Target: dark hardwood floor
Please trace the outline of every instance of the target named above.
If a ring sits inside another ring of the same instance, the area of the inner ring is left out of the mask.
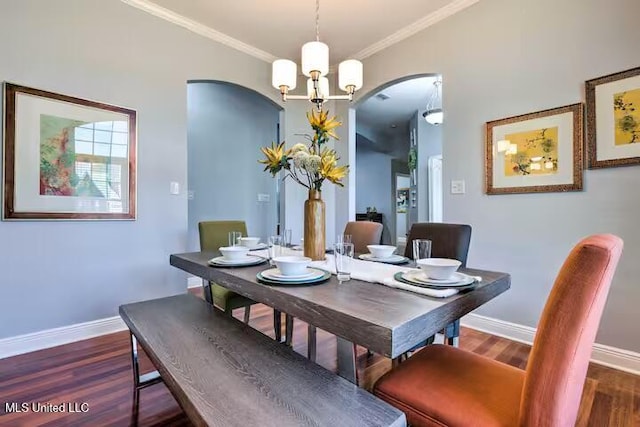
[[[131,424],[132,380],[128,332],[121,332],[58,347],[0,360],[0,426],[127,426]],[[593,364],[589,369],[577,426],[640,426],[640,377]],[[189,422],[163,384],[157,384],[141,391],[139,426],[190,426]],[[463,348],[521,368],[525,367],[529,351],[529,346],[469,329],[463,329],[460,341]],[[88,404],[88,411],[75,413],[30,412],[6,414],[5,407],[6,402],[34,402],[58,404]],[[370,388],[377,378],[390,368],[390,360],[377,355],[368,357],[364,349],[359,350],[359,369],[362,386]],[[318,330],[317,362],[331,371],[336,369],[336,339],[331,334]],[[273,337],[271,308],[257,304],[252,308],[251,325]],[[296,319],[293,346],[298,353],[306,354],[306,325]],[[142,367],[145,372],[154,368],[142,354]],[[241,319],[243,310],[237,310],[234,315]]]

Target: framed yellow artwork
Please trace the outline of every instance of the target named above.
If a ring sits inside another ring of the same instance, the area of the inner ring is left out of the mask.
[[[486,193],[491,195],[500,194],[577,191],[582,190],[583,156],[583,104],[574,104],[566,106],[488,122],[486,126],[485,170]]]
[[[602,168],[640,164],[640,67],[590,80],[585,83],[587,114],[588,168]]]

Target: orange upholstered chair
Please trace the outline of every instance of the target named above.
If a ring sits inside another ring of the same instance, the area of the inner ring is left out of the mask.
[[[352,222],[348,222],[345,227],[344,234],[352,236],[352,242],[354,245],[354,251],[359,254],[368,253],[369,251],[366,245],[376,245],[380,244],[383,229],[383,225],[379,223],[370,221],[354,221]]]
[[[543,311],[529,359],[526,371],[450,346],[436,345],[428,346],[382,377],[374,387],[374,394],[405,412],[411,426],[519,426],[528,427],[573,426],[576,420],[592,347],[610,286],[623,246],[622,239],[612,235],[596,235],[584,239],[574,247],[562,267]]]

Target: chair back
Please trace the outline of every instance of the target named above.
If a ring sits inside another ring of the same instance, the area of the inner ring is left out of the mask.
[[[353,222],[348,222],[345,227],[344,234],[348,234],[352,236],[352,242],[354,245],[354,251],[357,253],[368,253],[369,251],[366,245],[376,245],[380,244],[383,229],[383,225],[380,223],[369,221],[355,221]]]
[[[623,248],[623,242],[619,237],[608,234],[587,237],[575,246],[564,263],[557,277],[542,314],[528,362],[520,409],[520,426],[574,426],[578,412],[592,348],[611,282]]]
[[[230,220],[232,221],[209,221],[199,222],[198,226],[199,230],[200,246],[201,251],[217,251],[220,247],[224,247],[228,246],[228,233],[232,231],[237,231],[241,232],[243,236],[247,236],[247,229],[244,221]]]
[[[405,251],[405,257],[413,259],[413,240],[418,239],[426,239],[431,240],[432,244],[431,251],[431,257],[436,258],[444,258],[457,259],[462,263],[461,267],[466,267],[467,258],[468,254],[472,230],[470,225],[462,224],[430,223],[414,223],[410,230]]]

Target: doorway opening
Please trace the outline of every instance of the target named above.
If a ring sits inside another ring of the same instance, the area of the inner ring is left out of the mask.
[[[392,81],[372,91],[357,103],[355,110],[355,197],[356,215],[375,211],[384,225],[383,243],[399,246],[406,242],[406,235],[413,223],[429,221],[431,217],[437,217],[435,212],[441,208],[442,193],[430,190],[432,178],[429,174],[429,158],[442,155],[442,138],[441,127],[427,123],[423,116],[428,102],[437,87],[433,84],[442,77],[436,74],[423,74]],[[433,185],[442,185],[441,175],[439,183],[434,180]]]
[[[188,82],[187,88],[188,124],[187,128],[188,164],[188,250],[199,250],[198,222],[209,220],[245,220],[249,236],[259,237],[264,241],[277,230],[280,203],[278,180],[263,172],[257,161],[263,158],[259,148],[280,140],[279,124],[282,108],[268,98],[250,89],[226,82],[200,80]]]

